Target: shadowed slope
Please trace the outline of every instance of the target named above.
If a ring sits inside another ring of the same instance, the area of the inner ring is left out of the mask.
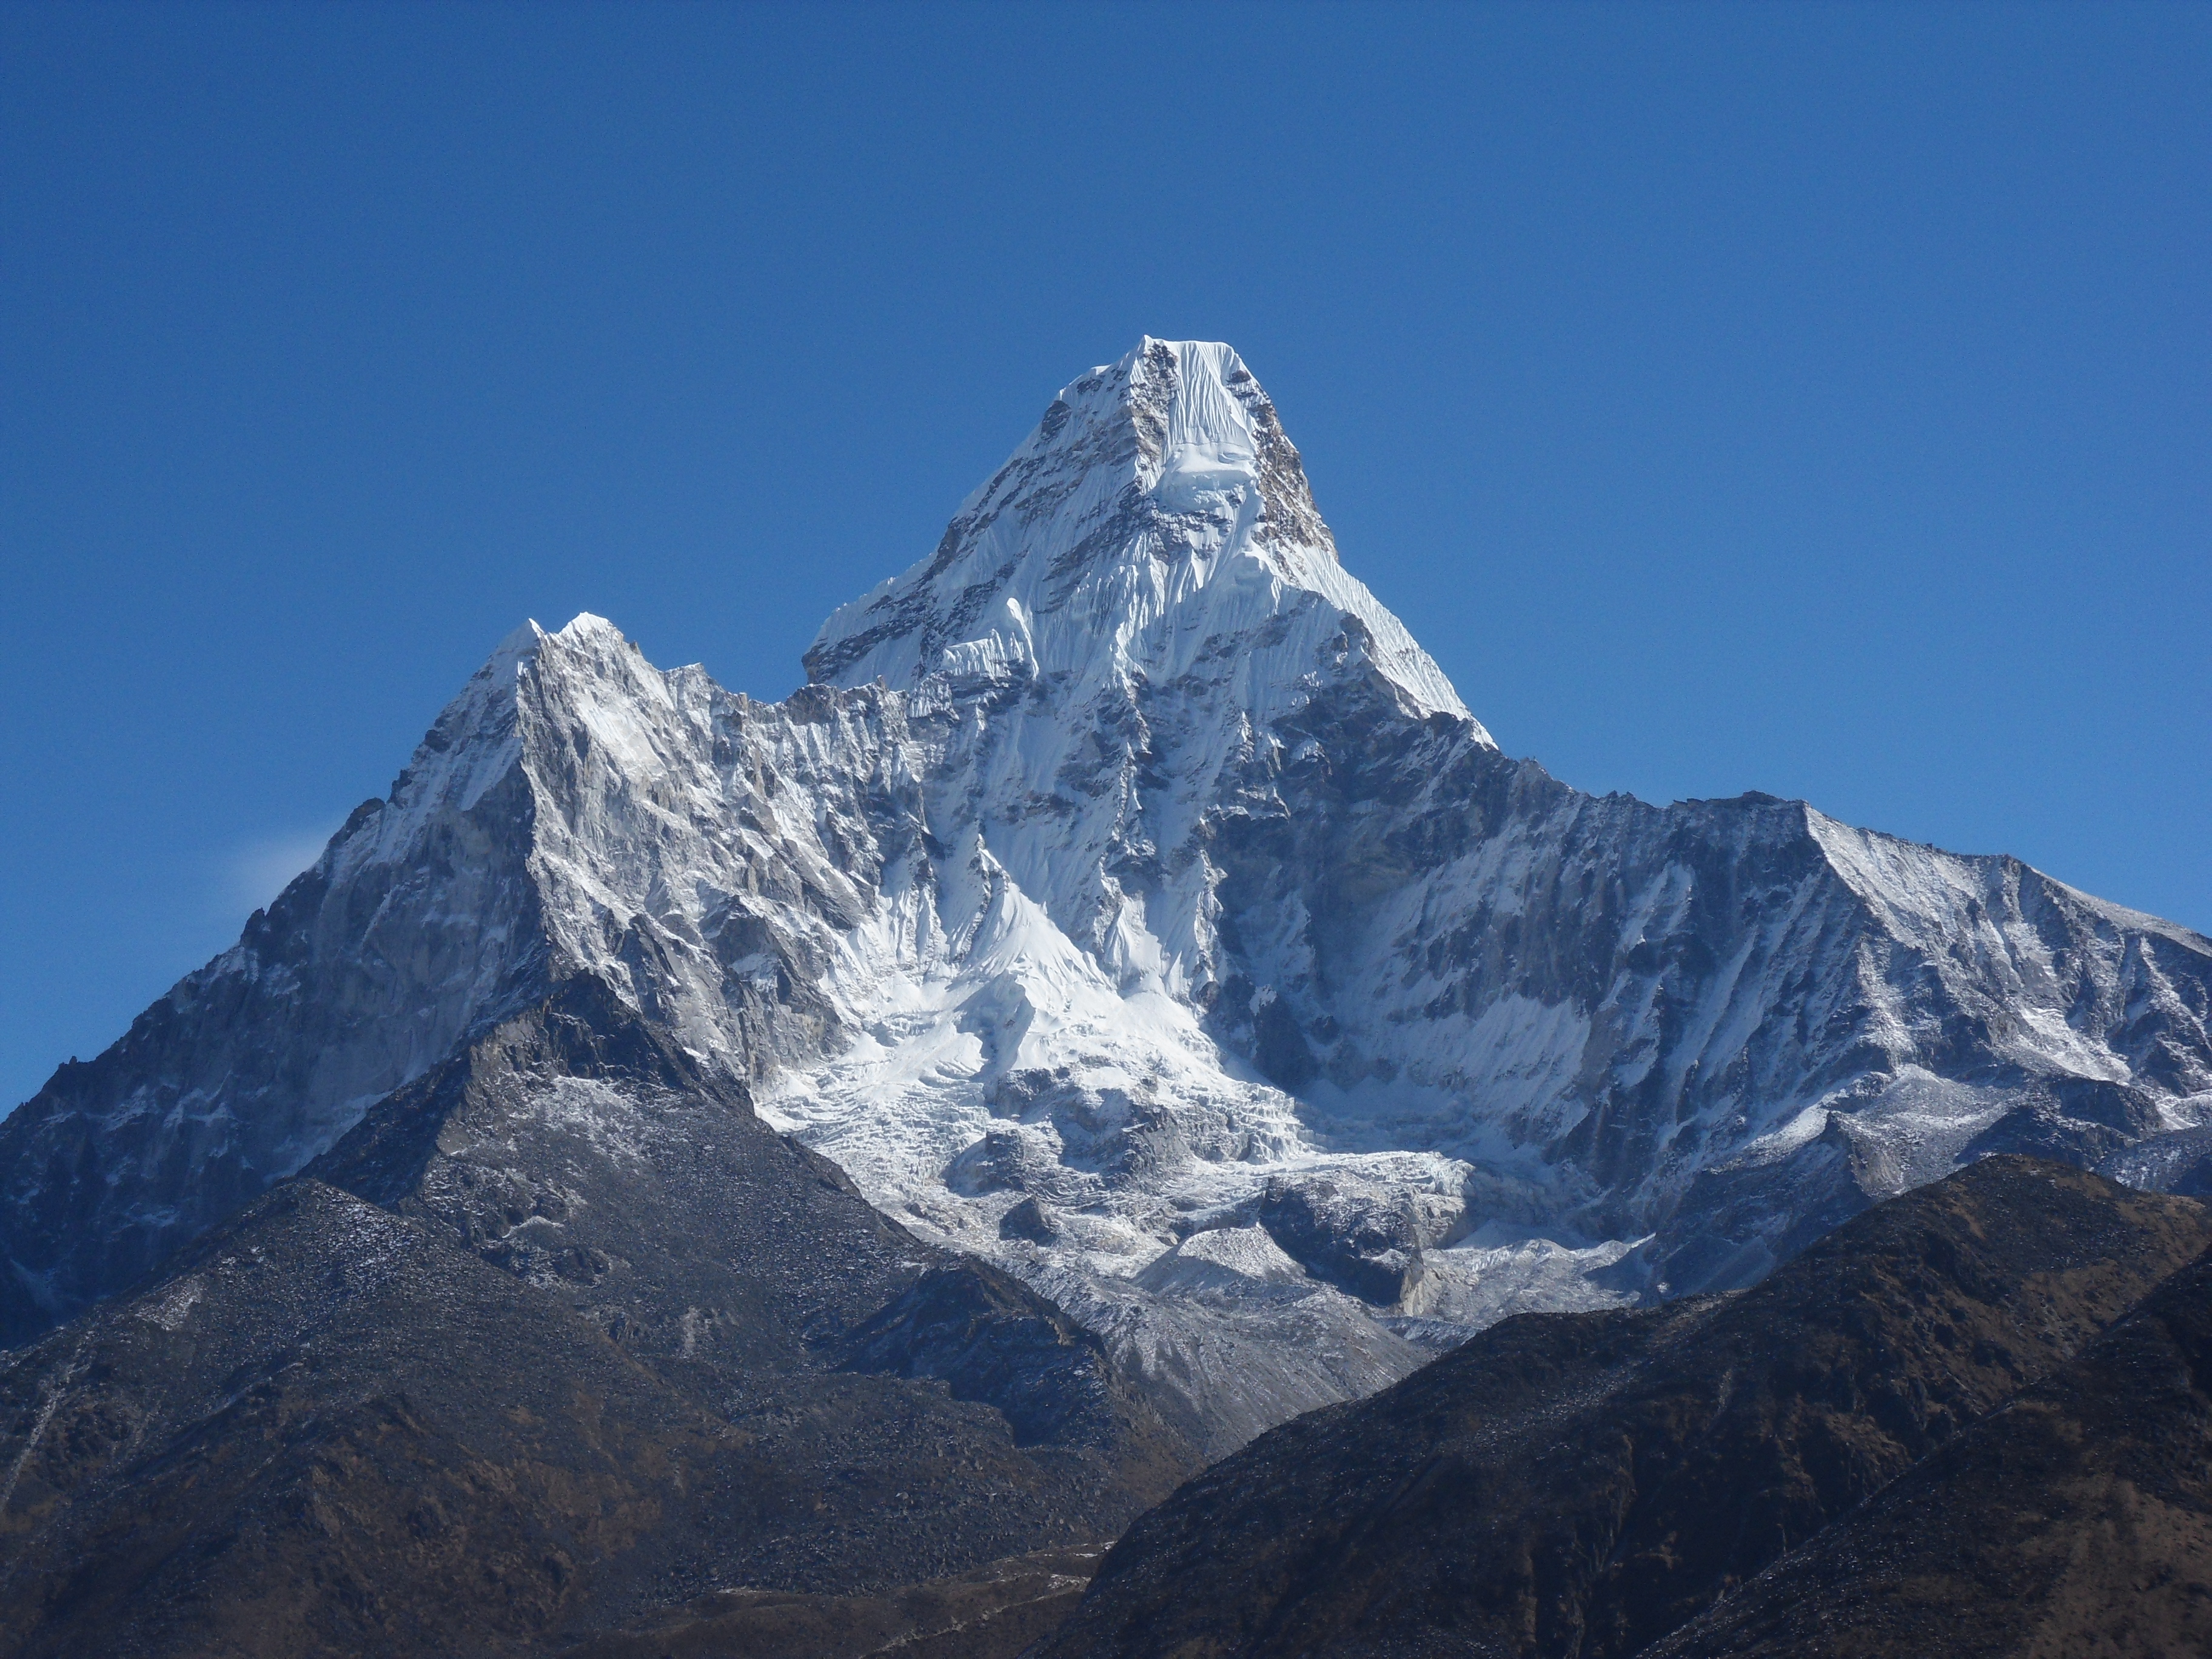
[[[724,1584],[849,1595],[961,1573],[1024,1550],[1107,1538],[1192,1467],[1191,1455],[1110,1373],[1100,1348],[1014,1282],[916,1242],[870,1209],[836,1169],[763,1127],[735,1085],[709,1078],[589,981],[574,981],[376,1107],[325,1159],[190,1249],[163,1279],[61,1328],[1,1370],[0,1654],[532,1652],[550,1636],[599,1629]]]
[[[2191,1201],[2132,1193],[2081,1171],[2011,1158],[1990,1159],[1861,1217],[1754,1290],[1640,1312],[1527,1316],[1505,1322],[1372,1400],[1316,1413],[1273,1432],[1191,1482],[1117,1543],[1076,1615],[1042,1650],[1048,1656],[1279,1656],[1451,1652],[1625,1659],[1693,1616],[2060,1362],[2212,1241],[2212,1218]]]
[[[2202,1261],[2159,1287],[2136,1311],[2040,1384],[2029,1389],[1652,1652],[1656,1659],[1907,1659],[1937,1651],[1952,1659],[2074,1655],[2144,1659],[2212,1652],[2212,1262]]]
[[[564,1659],[1014,1659],[1065,1619],[1095,1568],[1103,1549],[1042,1552],[1000,1562],[957,1578],[910,1586],[893,1593],[838,1597],[748,1590],[706,1596],[629,1630],[591,1639],[564,1651]]]

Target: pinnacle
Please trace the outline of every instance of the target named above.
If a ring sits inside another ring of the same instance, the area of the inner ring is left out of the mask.
[[[1338,563],[1334,540],[1314,506],[1298,457],[1257,380],[1228,344],[1143,337],[1129,354],[1065,386],[1028,438],[953,518],[934,554],[830,616],[804,659],[810,682],[919,690],[925,681],[956,697],[1025,684],[1165,683],[1205,663],[1243,662],[1237,697],[1246,714],[1267,720],[1303,701],[1306,677],[1349,659],[1328,643],[1342,635],[1362,640],[1361,662],[1380,671],[1407,707],[1468,717],[1455,692],[1400,623]]]

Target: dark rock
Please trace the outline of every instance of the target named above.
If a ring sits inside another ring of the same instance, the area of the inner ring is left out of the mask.
[[[1000,1219],[999,1233],[1002,1239],[1024,1241],[1048,1245],[1057,1239],[1060,1232],[1055,1220],[1036,1197],[1025,1198],[1010,1209]]]
[[[1271,1177],[1256,1207],[1256,1218],[1285,1254],[1314,1274],[1371,1304],[1387,1307],[1396,1303],[1416,1251],[1447,1241],[1456,1211],[1443,1218],[1422,1212],[1407,1193],[1340,1175]]]
[[[1324,1409],[1273,1431],[1191,1481],[1117,1543],[1075,1615],[1040,1651],[1056,1659],[1172,1653],[1240,1656],[1455,1652],[1626,1659],[1681,1626],[2069,1358],[2212,1241],[2212,1215],[2191,1201],[2135,1193],[2078,1170],[1996,1158],[1862,1215],[1753,1290],[1644,1310],[1510,1318],[1370,1401]]]
[[[2134,1312],[2042,1382],[2023,1391],[1650,1652],[1652,1659],[1914,1659],[1934,1652],[1960,1659],[2033,1654],[2092,1654],[2142,1659],[2212,1652],[2212,1259],[2203,1259],[2154,1291]]]
[[[1107,1539],[1194,1465],[1194,1458],[1052,1309],[991,1269],[923,1245],[869,1207],[836,1167],[763,1127],[743,1097],[590,984],[571,982],[376,1106],[303,1177],[283,1183],[180,1255],[160,1279],[52,1333],[0,1373],[0,1467],[16,1470],[0,1504],[0,1655],[523,1653],[623,1623],[721,1584],[836,1597],[968,1573],[1039,1545]]]

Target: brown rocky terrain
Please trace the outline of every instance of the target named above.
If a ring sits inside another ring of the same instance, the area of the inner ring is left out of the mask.
[[[1108,1539],[1195,1464],[1191,1454],[1111,1372],[1097,1346],[1012,1279],[919,1243],[868,1207],[835,1167],[762,1127],[744,1100],[583,984],[505,1024],[375,1111],[307,1175],[281,1184],[177,1257],[158,1279],[0,1361],[0,1654],[294,1655],[538,1653],[732,1587],[813,1598],[874,1595],[984,1570],[1004,1557]]]
[[[1860,1217],[1753,1290],[1637,1311],[1523,1316],[1499,1325],[1382,1395],[1286,1424],[1194,1480],[1117,1543],[1073,1617],[1040,1650],[1052,1659],[1457,1653],[1620,1659],[1647,1650],[1943,1449],[2045,1379],[2212,1243],[2212,1216],[2191,1200],[2133,1192],[2089,1174],[2023,1158],[1990,1159]],[[2109,1431],[2124,1438],[2156,1431],[2114,1406]],[[1832,1581],[1840,1601],[1860,1594],[1847,1572]],[[1947,1524],[1981,1525],[1967,1504]]]
[[[2027,1390],[1651,1652],[1654,1659],[1897,1659],[1936,1652],[1960,1659],[2032,1655],[2183,1656],[2212,1652],[2212,1261],[2201,1261],[2159,1287],[2136,1310],[2042,1382]]]

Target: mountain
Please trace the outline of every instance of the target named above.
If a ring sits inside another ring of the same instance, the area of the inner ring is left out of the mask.
[[[1045,1659],[1174,1654],[1194,1659],[1444,1652],[1624,1659],[1632,1655],[2194,1651],[2140,1641],[2090,1648],[2087,1637],[2124,1632],[2130,1584],[2160,1589],[2132,1612],[2138,1629],[2204,1630],[2206,1570],[2203,1340],[2212,1216],[2192,1200],[2129,1192],[2087,1172],[1998,1156],[1858,1217],[1748,1292],[1680,1298],[1656,1310],[1525,1316],[1503,1322],[1381,1395],[1302,1417],[1217,1464],[1139,1522],[1110,1553],[1075,1614],[1039,1650]],[[2071,1607],[2083,1647],[2029,1648],[2039,1589]],[[1889,1625],[1890,1645],[1839,1638]],[[1747,1580],[1704,1624],[1664,1640]],[[2112,1531],[2142,1547],[2106,1553]],[[2072,1583],[2044,1582],[2070,1560]]]
[[[765,1127],[729,1082],[708,1074],[588,979],[574,980],[375,1106],[331,1151],[184,1249],[163,1276],[5,1358],[0,1383],[0,1654],[533,1654],[727,1586],[772,1586],[799,1597],[890,1594],[1048,1546],[1071,1550],[1110,1537],[1196,1465],[1193,1453],[1113,1371],[1100,1345],[994,1268],[920,1242],[872,1210],[836,1168]]]
[[[1656,1649],[1652,1659],[1945,1655],[1970,1659],[2033,1652],[2162,1656],[2212,1652],[2212,1259],[2199,1260],[2072,1359]]]
[[[1151,340],[1071,384],[924,560],[833,615],[805,656],[809,684],[775,704],[726,692],[696,666],[661,672],[599,617],[511,635],[441,715],[386,795],[367,802],[239,941],[0,1124],[0,1332],[13,1405],[0,1449],[21,1470],[0,1518],[28,1630],[83,1632],[65,1577],[96,1540],[149,1525],[131,1495],[196,1447],[228,1472],[198,1500],[301,1516],[310,1474],[245,1457],[239,1378],[265,1376],[309,1448],[401,1396],[435,1468],[555,1464],[477,1407],[530,1372],[633,1364],[625,1423],[751,1423],[764,1491],[856,1483],[770,1538],[661,1492],[635,1567],[532,1606],[528,1628],[604,1631],[720,1584],[833,1598],[988,1577],[1000,1559],[1101,1542],[1188,1469],[1299,1413],[1370,1394],[1513,1311],[1632,1307],[1754,1283],[1870,1204],[1996,1152],[2032,1152],[2160,1185],[2193,1181],[2212,1114],[2212,941],[2077,892],[2014,861],[1912,847],[1765,796],[1666,805],[1584,795],[1502,751],[1400,623],[1343,568],[1272,403],[1226,346]],[[330,1316],[315,1292],[404,1236],[424,1276],[392,1282],[350,1370],[287,1369]],[[450,1376],[435,1285],[467,1284],[508,1340]],[[207,1249],[263,1250],[283,1293],[216,1295]],[[890,1536],[884,1492],[943,1505],[932,1547]],[[325,1547],[278,1528],[258,1559],[272,1583]],[[150,1565],[128,1593],[151,1607],[185,1595]],[[82,1409],[130,1428],[49,1438]],[[378,1556],[382,1583],[414,1585],[404,1552]]]
[[[1919,1655],[1934,1648],[1965,1659],[2015,1652],[2209,1652],[2212,1645],[2212,1261],[2199,1259],[2072,1360],[1719,1605],[1651,1652],[1666,1659],[1742,1655]]]

